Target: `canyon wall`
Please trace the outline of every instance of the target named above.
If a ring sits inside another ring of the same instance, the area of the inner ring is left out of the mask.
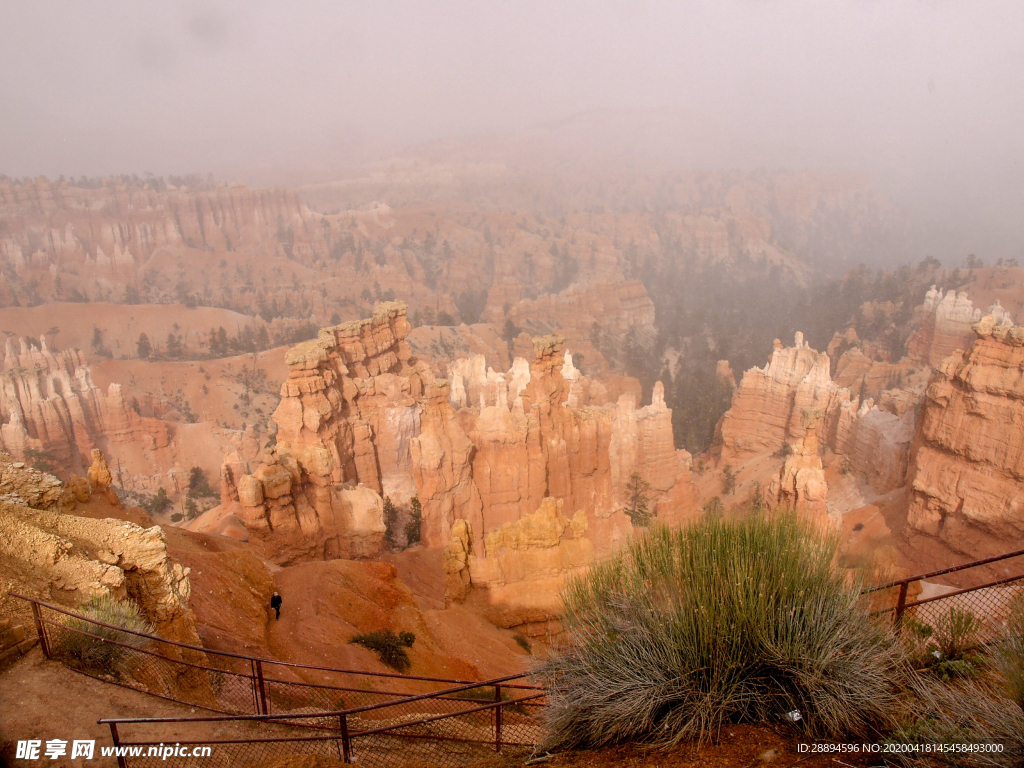
[[[202,249],[230,251],[244,245],[262,244],[277,238],[292,248],[302,248],[319,233],[311,214],[292,191],[280,190],[257,191],[238,184],[197,192],[167,184],[162,190],[106,179],[99,189],[87,189],[41,178],[22,184],[0,181],[0,217],[10,234],[0,240],[0,255],[16,270],[24,267],[77,266],[91,272],[110,274],[128,273],[144,264],[157,249],[167,246],[185,246]]]

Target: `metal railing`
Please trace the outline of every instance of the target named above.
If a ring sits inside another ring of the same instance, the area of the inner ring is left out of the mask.
[[[479,681],[347,669],[296,663],[209,649],[118,627],[12,591],[11,596],[30,602],[37,635],[44,655],[82,673],[101,680],[215,712],[231,714],[275,715],[299,711],[335,711],[380,703],[423,693],[431,693],[453,685],[480,685]],[[512,690],[541,690],[525,681],[525,675],[519,675],[523,682],[506,682],[503,687]]]
[[[203,766],[229,766],[257,764],[274,759],[295,758],[304,755],[319,755],[381,768],[412,765],[461,766],[491,757],[497,752],[529,753],[540,738],[541,726],[532,709],[543,705],[544,691],[530,692],[511,682],[523,678],[519,674],[486,681],[450,687],[443,690],[337,711],[322,711],[281,715],[207,716],[187,718],[128,718],[99,720],[109,726],[114,747],[122,751],[117,763],[123,768],[160,764],[184,766],[194,764],[189,755],[173,754],[174,744],[186,743],[189,749],[210,746],[210,755],[203,758]],[[142,728],[143,739],[125,739],[125,730]],[[211,734],[215,727],[223,733]]]
[[[985,643],[995,638],[1006,620],[1014,601],[1019,597],[1024,600],[1024,549],[893,581],[864,590],[863,595],[873,595],[870,599],[881,602],[890,602],[894,592],[895,603],[875,610],[872,615],[893,614],[893,623],[897,630],[901,629],[906,618],[911,617],[924,624],[937,625],[949,620],[950,612],[954,610],[969,613],[977,620],[980,627],[979,640]],[[930,584],[929,580],[955,573],[962,573],[1008,561],[1015,558],[1022,559],[1013,565],[1017,574],[964,587],[948,587],[944,585]],[[946,591],[909,601],[910,587],[916,583]],[[888,591],[889,595],[879,594]]]

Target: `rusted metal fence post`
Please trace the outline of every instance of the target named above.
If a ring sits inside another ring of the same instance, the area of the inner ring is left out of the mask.
[[[347,722],[347,715],[343,713],[339,716],[343,755],[343,762],[347,764],[352,762],[351,746]]]
[[[897,635],[901,632],[904,614],[906,606],[909,584],[910,583],[905,581],[900,585],[900,589],[895,610],[894,625]]]
[[[111,722],[109,725],[116,758],[117,760],[118,768],[128,768],[127,758],[119,752],[120,742],[116,723]]]
[[[494,687],[494,695],[495,701],[500,703],[495,708],[495,748],[496,752],[501,752],[502,728],[502,720],[503,708],[500,704],[501,700],[501,686],[496,684]]]
[[[47,659],[51,658],[50,648],[47,636],[46,636],[40,614],[39,605],[35,602],[31,603],[34,622],[41,649],[44,655]]]
[[[262,667],[262,663],[260,659],[253,659],[252,664],[254,687],[257,697],[258,709],[257,714],[268,715],[268,705]]]

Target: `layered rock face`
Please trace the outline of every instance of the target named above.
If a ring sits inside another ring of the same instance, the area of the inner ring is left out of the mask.
[[[8,338],[0,381],[0,416],[5,421],[0,427],[0,443],[3,449],[22,458],[27,450],[47,451],[66,467],[80,470],[84,465],[83,457],[88,456],[101,439],[114,443],[131,443],[150,449],[166,447],[171,439],[168,425],[160,420],[142,417],[124,401],[119,384],[111,384],[106,394],[94,385],[89,369],[78,350],[50,351],[45,336],[37,341],[22,338],[17,348]]]
[[[650,485],[650,508],[665,522],[677,522],[697,507],[689,453],[675,450],[670,412],[658,383],[650,405],[638,409],[635,394],[585,378],[575,367],[559,336],[535,338],[533,363],[518,357],[504,374],[487,367],[483,355],[451,362],[448,379],[435,379],[428,365],[412,357],[405,339],[409,331],[404,303],[380,304],[370,319],[321,330],[318,340],[293,348],[286,357],[291,371],[274,418],[279,427],[276,447],[251,473],[236,456],[227,458],[222,475],[222,503],[239,515],[257,543],[279,563],[304,559],[373,556],[381,550],[384,531],[381,496],[403,506],[415,495],[422,505],[421,541],[428,547],[445,548],[450,599],[462,599],[472,589],[522,595],[532,556],[524,551],[544,550],[546,578],[561,578],[631,535],[632,525],[625,512],[630,478],[635,472]],[[564,523],[551,541],[511,533],[495,538],[491,534],[520,525],[534,526],[536,514]],[[516,614],[513,599],[500,614],[508,626],[543,620],[533,608]],[[557,543],[567,537],[579,540],[568,558]],[[543,605],[549,605],[557,592],[547,580]]]
[[[1021,497],[1024,463],[1024,329],[988,315],[975,325],[977,339],[967,352],[956,351],[941,364],[930,379],[914,447],[910,477],[911,500],[908,515],[909,524],[920,532],[939,537],[953,548],[977,557],[1016,549],[1024,545],[1024,502]]]
[[[791,508],[820,520],[825,519],[828,513],[827,504],[828,489],[821,460],[816,430],[822,415],[817,409],[808,409],[801,414],[805,432],[804,437],[788,456],[779,474],[773,477],[767,492],[769,504],[773,506],[783,506]]]
[[[687,513],[696,503],[689,453],[675,450],[671,424],[671,412],[665,405],[662,386],[656,383],[651,405],[638,409],[633,393],[621,394],[614,403],[607,403],[607,388],[580,375],[558,336],[534,339],[535,359],[531,365],[518,358],[507,373],[484,372],[481,358],[453,366],[449,390],[451,403],[462,407],[458,414],[475,449],[472,455],[472,478],[479,491],[481,512],[464,515],[477,534],[475,555],[483,555],[482,541],[496,527],[512,523],[537,510],[547,496],[560,499],[567,517],[583,510],[589,518],[589,534],[599,552],[605,552],[632,529],[624,510],[630,476],[635,472],[650,484],[658,515],[667,519]],[[432,517],[439,523],[423,533],[425,543],[446,546],[453,521],[426,512],[432,499],[421,494],[425,520]]]
[[[927,293],[920,311],[921,317],[920,326],[907,342],[907,355],[915,361],[935,367],[955,351],[970,348],[975,336],[971,326],[981,320],[983,314],[980,308],[975,309],[966,292],[936,290],[934,284]],[[997,325],[1012,327],[1012,319],[1007,311],[997,302],[988,309],[986,315],[991,316]]]
[[[590,518],[581,508],[569,519],[564,513],[564,500],[548,497],[543,500],[536,511],[502,525],[484,536],[484,557],[468,556],[467,561],[468,576],[473,588],[472,600],[490,621],[502,627],[519,626],[536,635],[548,629],[548,623],[559,614],[561,607],[560,592],[566,578],[585,570],[595,559],[594,541],[587,536]],[[462,532],[454,531],[454,539]]]

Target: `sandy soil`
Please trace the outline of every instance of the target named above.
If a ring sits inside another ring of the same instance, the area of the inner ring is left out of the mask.
[[[670,750],[652,750],[630,745],[597,750],[583,750],[558,753],[549,761],[538,764],[552,768],[589,768],[593,766],[614,766],[618,768],[753,768],[757,766],[769,766],[781,768],[841,768],[845,766],[881,766],[884,762],[878,758],[865,758],[861,755],[839,754],[812,754],[798,752],[798,744],[802,743],[810,745],[814,742],[780,725],[775,727],[738,725],[726,727],[718,743],[701,745],[686,744]],[[521,765],[524,760],[509,757],[496,759],[483,764],[488,768]]]
[[[200,421],[210,421],[234,429],[241,428],[242,424],[266,423],[277,404],[280,385],[288,377],[288,369],[284,361],[287,347],[278,347],[255,354],[200,361],[174,362],[153,362],[142,360],[105,360],[92,365],[92,377],[97,386],[104,390],[112,383],[121,383],[123,396],[128,403],[137,398],[144,416],[168,417],[183,421],[182,407],[186,404]],[[244,380],[254,365],[262,380],[258,388],[249,390],[250,403],[244,402],[246,388]]]
[[[96,752],[93,761],[62,759],[44,761],[47,766],[116,766],[115,759],[105,760],[99,756],[99,747],[111,745],[109,726],[96,724],[102,718],[161,717],[195,717],[207,714],[196,709],[118,686],[101,682],[74,672],[55,662],[46,661],[38,647],[0,674],[0,765],[31,765],[31,762],[15,761],[15,744],[20,739],[60,739],[70,741],[77,739],[96,739]],[[174,725],[152,726],[143,737],[141,731],[121,728],[122,739],[152,739],[169,743],[199,738],[226,738],[237,737],[249,732],[247,728],[225,723],[209,723],[199,729]]]

